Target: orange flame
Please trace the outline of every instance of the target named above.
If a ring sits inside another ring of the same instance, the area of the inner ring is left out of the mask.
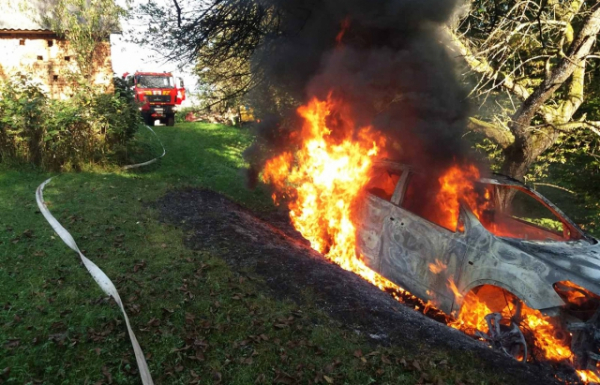
[[[578,370],[577,373],[582,381],[583,382],[587,384],[588,383],[600,384],[600,376],[594,372],[590,370]]]
[[[448,281],[448,286],[453,293],[456,299],[462,299],[463,297],[452,278],[449,278]]]
[[[296,199],[289,202],[290,218],[295,228],[310,242],[312,247],[343,268],[356,273],[381,289],[389,288],[402,291],[399,287],[368,268],[355,254],[354,203],[368,180],[371,166],[374,159],[383,155],[381,148],[385,145],[385,138],[370,127],[355,127],[343,102],[330,97],[324,101],[314,98],[305,106],[299,107],[298,112],[305,120],[301,133],[303,141],[300,149],[294,154],[288,152],[271,159],[266,163],[262,178],[264,182],[274,185],[280,195],[284,194]]]
[[[349,29],[350,25],[350,19],[351,18],[347,17],[341,22],[341,29],[338,33],[335,40],[336,40],[337,45],[339,46],[342,44],[342,40],[347,30]]]
[[[429,265],[429,269],[432,273],[437,274],[441,273],[443,271],[447,268],[447,265],[440,261],[436,259],[435,262],[436,263],[430,263]]]
[[[436,197],[436,207],[439,211],[440,218],[439,223],[443,226],[453,230],[457,228],[459,214],[460,200],[463,199],[473,207],[477,207],[476,200],[477,200],[474,188],[474,184],[480,177],[479,171],[473,164],[462,168],[456,165],[451,167],[439,178],[440,190]]]

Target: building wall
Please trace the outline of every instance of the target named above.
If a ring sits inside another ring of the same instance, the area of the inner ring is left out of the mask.
[[[0,31],[0,78],[4,79],[18,72],[31,74],[34,80],[39,81],[46,92],[53,98],[67,98],[73,93],[67,80],[69,72],[76,71],[77,67],[74,54],[69,48],[68,42],[60,39],[53,33],[40,33],[4,32]],[[110,50],[110,43],[106,42],[98,46],[96,70],[91,80],[93,85],[108,90],[112,90],[112,80],[113,74]]]

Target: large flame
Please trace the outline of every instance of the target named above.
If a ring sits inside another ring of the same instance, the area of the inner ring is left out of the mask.
[[[353,223],[354,209],[353,205],[367,181],[373,160],[384,155],[382,149],[385,144],[385,138],[371,127],[355,127],[343,102],[330,96],[327,100],[312,99],[307,105],[299,108],[298,112],[304,119],[301,135],[303,141],[300,149],[296,153],[286,152],[268,161],[265,166],[262,178],[264,182],[274,185],[277,191],[272,198],[277,202],[281,196],[296,197],[289,202],[290,218],[295,228],[310,242],[312,247],[343,268],[354,272],[382,289],[401,289],[370,269],[359,259],[355,257],[355,227]]]
[[[385,137],[371,126],[356,127],[351,114],[344,102],[331,96],[326,100],[312,99],[308,104],[299,108],[298,112],[305,120],[300,134],[301,144],[297,151],[284,153],[267,161],[262,176],[263,181],[276,187],[273,198],[277,203],[286,196],[292,224],[309,241],[312,247],[343,268],[354,272],[383,290],[392,289],[409,296],[404,290],[370,269],[355,255],[355,205],[369,179],[372,163],[378,158],[384,158]],[[453,231],[465,231],[458,222],[460,202],[464,202],[489,230],[499,235],[508,235],[509,228],[495,228],[493,223],[485,223],[484,217],[491,204],[489,191],[479,191],[474,187],[481,174],[474,165],[451,165],[439,179],[433,213],[435,217],[429,219]],[[571,360],[572,354],[564,339],[558,337],[558,331],[547,318],[539,312],[524,305],[522,311],[523,324],[533,333],[536,346],[548,360]],[[449,325],[471,334],[475,330],[488,331],[484,318],[489,313],[500,311],[506,318],[510,318],[514,309],[511,301],[497,309],[491,309],[490,305],[472,292],[463,297],[454,282],[449,279],[448,286],[464,304],[457,319]],[[428,267],[436,274],[441,273],[447,266],[438,261]],[[590,371],[579,371],[583,381],[594,381],[596,374]],[[430,310],[431,303],[418,305]]]

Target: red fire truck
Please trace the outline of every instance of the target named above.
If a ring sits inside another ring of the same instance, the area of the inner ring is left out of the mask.
[[[142,104],[140,108],[144,121],[147,125],[153,126],[157,119],[163,124],[170,126],[174,126],[175,122],[175,115],[177,108],[185,99],[185,90],[182,78],[175,78],[171,73],[143,72],[135,72],[134,74],[126,73],[122,76],[134,91],[136,100]]]

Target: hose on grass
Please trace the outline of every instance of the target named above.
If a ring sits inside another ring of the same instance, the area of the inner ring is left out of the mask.
[[[123,304],[118,292],[115,286],[108,276],[93,262],[86,257],[80,250],[71,234],[58,222],[48,209],[43,197],[43,193],[44,187],[54,178],[52,177],[43,182],[36,190],[36,199],[38,207],[46,220],[65,244],[79,255],[81,260],[88,271],[96,282],[105,293],[113,298],[121,310],[134,351],[138,368],[143,385],[154,385],[153,381],[143,352],[131,326]],[[145,126],[152,132],[163,148],[163,153],[159,156],[146,162],[124,166],[124,170],[134,169],[155,163],[166,154],[166,149],[152,128]]]

